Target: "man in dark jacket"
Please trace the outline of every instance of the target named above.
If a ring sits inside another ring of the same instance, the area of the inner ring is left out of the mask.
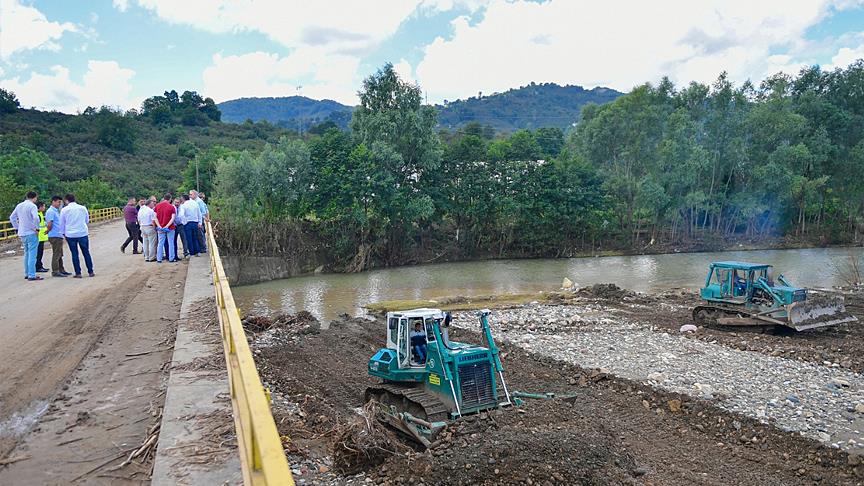
[[[136,206],[136,202],[135,198],[129,198],[126,205],[123,209],[123,213],[128,236],[124,243],[121,246],[121,252],[125,253],[125,249],[131,241],[133,244],[133,254],[139,254],[138,248],[138,244],[140,240],[140,228],[137,219],[138,208]]]

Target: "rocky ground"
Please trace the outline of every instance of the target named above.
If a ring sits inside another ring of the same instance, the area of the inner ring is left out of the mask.
[[[463,418],[448,428],[441,441],[428,451],[415,451],[387,430],[370,432],[376,442],[357,447],[356,432],[368,428],[360,415],[365,387],[376,382],[366,375],[366,360],[383,344],[385,332],[382,322],[342,318],[323,330],[310,315],[247,320],[261,376],[274,392],[274,409],[280,431],[290,437],[286,444],[297,484],[861,484],[864,473],[859,454],[864,443],[859,424],[863,401],[861,329],[855,325],[803,334],[743,332],[706,328],[682,336],[679,326],[690,323],[691,296],[674,292],[653,296],[637,295],[608,286],[580,291],[553,305],[528,305],[496,311],[492,317],[493,330],[502,343],[504,365],[511,390],[575,395],[573,399],[528,402],[523,407]],[[476,319],[467,312],[457,314],[452,339],[475,342]],[[855,311],[857,295],[847,297]]]
[[[680,325],[690,323],[688,315],[692,307],[674,299],[655,299],[623,292],[613,298],[589,291],[566,305],[532,305],[495,312],[494,321],[500,337],[528,351],[587,368],[601,368],[617,376],[645,383],[666,390],[712,401],[721,407],[817,440],[831,446],[860,452],[864,446],[864,378],[851,369],[861,355],[843,357],[844,347],[858,350],[857,323],[828,331],[817,330],[797,334],[794,339],[786,332],[776,334],[737,333],[719,329],[703,329],[693,333],[680,333]],[[845,366],[829,360],[818,362],[817,351],[821,346],[807,341],[825,341],[825,335],[849,345],[837,344],[835,353]],[[473,327],[470,313],[460,313],[455,320],[460,325]],[[680,318],[656,319],[658,314]],[[769,353],[748,350],[761,347]],[[726,343],[717,342],[720,334]],[[801,358],[790,360],[785,355]],[[739,347],[730,347],[737,340]]]

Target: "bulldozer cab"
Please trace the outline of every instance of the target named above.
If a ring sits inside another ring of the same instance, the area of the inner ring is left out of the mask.
[[[426,348],[429,342],[435,340],[435,334],[432,329],[437,320],[443,319],[444,315],[436,309],[416,309],[408,312],[394,313],[388,313],[387,347],[395,351],[397,356],[398,368],[402,369],[409,368],[425,368],[425,361],[424,356],[419,355],[414,346],[421,345]],[[418,342],[418,337],[412,337],[412,333],[419,328],[424,335]]]
[[[711,264],[705,286],[701,291],[702,297],[707,300],[725,301],[732,303],[743,303],[748,301],[752,298],[757,287],[756,283],[760,278],[768,281],[770,277],[770,265],[739,262],[716,262]]]

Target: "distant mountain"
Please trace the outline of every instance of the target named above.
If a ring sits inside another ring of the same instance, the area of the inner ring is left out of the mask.
[[[602,104],[613,100],[624,94],[613,89],[600,87],[589,90],[573,85],[560,86],[553,83],[537,84],[533,83],[527,86],[511,89],[503,93],[496,93],[489,95],[480,94],[476,97],[450,102],[445,101],[444,105],[439,107],[439,124],[446,128],[457,128],[471,122],[475,122],[493,127],[496,131],[511,132],[522,128],[533,129],[544,127],[557,127],[565,129],[577,121],[582,107],[589,102]]]
[[[301,128],[305,130],[312,126],[327,121],[332,121],[342,128],[346,128],[353,108],[331,100],[316,100],[301,96],[291,96],[289,97],[250,98],[243,98],[219,103],[218,106],[222,114],[222,121],[240,123],[250,119],[255,122],[265,120],[273,124],[287,128],[297,130]]]
[[[600,104],[611,101],[624,94],[613,89],[599,87],[587,90],[579,86],[560,86],[553,83],[533,84],[490,95],[480,94],[476,97],[449,102],[436,106],[439,110],[439,124],[444,128],[455,129],[472,122],[493,127],[496,131],[510,132],[523,128],[557,127],[565,129],[577,121],[582,107],[589,102]],[[315,100],[300,96],[276,98],[243,98],[218,104],[223,121],[241,123],[248,119],[255,121],[265,120],[282,127],[295,130],[307,130],[312,126],[331,120],[338,126],[346,130],[353,108],[331,100]]]

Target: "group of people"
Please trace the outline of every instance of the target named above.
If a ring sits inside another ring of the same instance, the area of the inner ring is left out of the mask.
[[[178,238],[182,244],[182,253],[184,257],[197,256],[207,251],[204,223],[210,220],[209,209],[205,201],[206,195],[193,190],[176,198],[169,194],[165,194],[159,203],[155,196],[137,201],[130,197],[123,211],[128,237],[119,249],[124,253],[129,244],[133,244],[133,254],[143,254],[146,262],[176,262],[181,260]],[[142,251],[138,251],[138,242],[142,243]]]
[[[51,245],[52,252],[51,273],[53,277],[66,277],[71,275],[75,278],[82,278],[79,251],[83,257],[89,277],[95,277],[92,258],[89,249],[89,212],[86,207],[77,203],[74,194],[67,194],[63,197],[52,196],[49,208],[43,201],[39,201],[37,192],[32,191],[27,193],[24,201],[18,204],[11,214],[9,219],[19,238],[24,249],[24,278],[29,281],[44,280],[38,273],[46,273],[50,271],[43,266],[42,260],[46,241]],[[75,275],[66,271],[63,262],[63,249],[64,241],[69,246]]]

